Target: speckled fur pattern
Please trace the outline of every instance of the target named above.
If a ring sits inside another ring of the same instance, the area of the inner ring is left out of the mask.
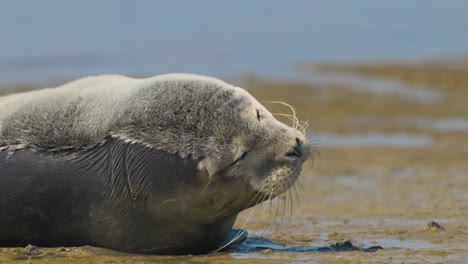
[[[254,151],[258,150],[258,154],[248,158],[254,167],[261,160],[259,156],[284,154],[296,144],[295,138],[299,138],[303,143],[305,160],[311,150],[303,134],[277,121],[266,108],[244,90],[214,78],[187,74],[168,74],[144,79],[137,79],[116,75],[93,76],[80,79],[64,85],[60,87],[0,97],[0,147],[4,150],[15,150],[27,147],[48,150],[92,148],[100,144],[109,136],[119,138],[129,142],[136,142],[185,157],[191,155],[197,159],[202,158],[198,168],[205,169],[211,175],[226,167],[247,150],[251,156]]]
[[[84,237],[81,241],[128,252],[172,253],[204,252],[213,248],[232,226],[237,213],[266,199],[270,199],[288,190],[295,182],[301,171],[303,162],[310,157],[311,147],[303,133],[276,120],[270,112],[246,91],[214,78],[187,74],[168,74],[142,79],[113,75],[86,77],[58,87],[0,97],[0,153],[9,153],[0,157],[0,169],[7,171],[3,180],[7,182],[22,182],[18,177],[27,177],[28,181],[40,174],[43,191],[70,185],[74,198],[86,195],[86,181],[95,181],[96,196],[102,201],[84,205],[75,218],[85,218],[98,230],[121,230],[136,221],[121,209],[126,208],[142,215],[140,222],[132,224],[154,230],[152,239],[143,240],[133,233],[103,231],[103,239]],[[171,221],[164,228],[162,221],[159,228],[150,222],[163,220],[192,217],[191,222],[187,221],[183,230],[172,230]],[[31,158],[42,171],[24,169],[20,164]],[[181,232],[191,233],[193,244],[182,237]],[[63,241],[74,236],[64,231],[64,235],[56,240]],[[209,231],[209,222],[223,228]],[[27,194],[34,192],[34,184],[31,180]],[[203,218],[195,217],[196,212],[204,211]],[[206,241],[207,247],[201,247],[197,241]],[[262,199],[253,200],[260,192]],[[82,189],[75,187],[77,179]],[[64,191],[64,196],[56,199],[68,199]],[[33,175],[15,175],[20,172]],[[146,197],[142,203],[138,197]],[[0,203],[4,207],[9,210],[8,205]],[[172,206],[165,208],[167,201]],[[49,173],[47,166],[53,166]]]

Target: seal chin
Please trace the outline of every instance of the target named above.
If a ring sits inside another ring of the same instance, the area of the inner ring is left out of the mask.
[[[291,167],[285,166],[275,170],[264,180],[259,184],[255,184],[254,189],[265,196],[266,199],[272,199],[279,195],[280,195],[290,189],[296,182],[300,174],[301,169],[302,165],[301,165]]]

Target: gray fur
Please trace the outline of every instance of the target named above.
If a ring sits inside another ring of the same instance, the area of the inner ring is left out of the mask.
[[[168,74],[145,79],[134,79],[117,75],[88,77],[54,88],[0,97],[0,208],[5,216],[0,223],[0,245],[19,245],[36,242],[47,245],[76,244],[91,244],[129,252],[146,253],[199,253],[215,249],[226,236],[239,212],[265,199],[277,196],[292,186],[300,173],[303,162],[310,156],[310,146],[302,133],[279,122],[256,100],[244,90],[213,78],[183,74]],[[15,209],[12,205],[36,203],[41,204],[26,214]],[[74,214],[54,215],[54,199],[63,211],[70,207]],[[39,231],[51,226],[56,229],[55,236]],[[19,222],[17,230],[8,227]],[[252,200],[258,193],[262,194],[258,200]],[[82,201],[77,206],[71,202]],[[43,217],[48,220],[41,224]]]
[[[122,76],[94,76],[81,79],[54,89],[48,89],[22,94],[16,94],[0,98],[0,141],[3,147],[9,148],[36,147],[44,149],[89,148],[99,143],[107,136],[113,134],[131,141],[142,140],[142,143],[151,144],[158,148],[170,148],[173,153],[177,152],[183,155],[190,153],[205,142],[186,142],[192,141],[193,137],[189,131],[188,140],[184,132],[181,138],[178,133],[185,129],[190,129],[196,126],[205,129],[204,116],[211,113],[201,111],[196,113],[177,116],[176,111],[189,109],[198,106],[193,104],[205,103],[204,107],[210,103],[206,101],[208,94],[228,84],[216,80],[188,75],[165,75],[147,79],[133,79]],[[173,109],[174,104],[181,105],[182,109]],[[191,145],[197,143],[192,149],[186,149],[187,145]],[[182,121],[179,117],[184,118],[184,124],[171,121]],[[210,80],[209,86],[204,82]],[[179,100],[190,96],[186,100]],[[185,142],[180,146],[181,140]],[[131,133],[135,130],[139,133]]]

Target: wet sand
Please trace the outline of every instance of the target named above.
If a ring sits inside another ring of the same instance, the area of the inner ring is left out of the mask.
[[[367,65],[330,65],[319,67],[321,71],[336,73],[359,74],[360,78],[372,77],[398,80],[412,89],[436,91],[440,96],[430,101],[417,100],[400,93],[377,93],[378,88],[355,89],[343,83],[296,82],[247,78],[244,85],[274,113],[290,113],[286,107],[265,102],[270,100],[283,101],[295,106],[300,120],[307,120],[309,137],[320,151],[314,162],[305,165],[300,187],[286,196],[242,213],[235,225],[249,230],[251,236],[263,236],[282,246],[320,247],[349,240],[357,247],[380,246],[384,249],[373,252],[351,251],[338,251],[324,252],[313,250],[303,252],[266,249],[254,252],[219,253],[201,256],[181,256],[177,257],[130,255],[92,247],[64,248],[0,248],[0,261],[24,263],[144,263],[234,263],[444,263],[464,263],[468,256],[468,230],[466,213],[468,209],[468,130],[464,125],[468,117],[468,70],[462,67],[453,68],[444,65],[413,64],[380,64]],[[304,72],[317,70],[304,66]]]

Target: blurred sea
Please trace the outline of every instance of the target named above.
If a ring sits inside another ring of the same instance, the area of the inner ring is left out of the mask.
[[[468,1],[461,0],[445,1],[434,0],[416,1],[399,0],[395,1],[366,0],[340,1],[331,0],[259,1],[221,1],[211,0],[189,1],[121,1],[114,0],[96,1],[92,0],[70,1],[50,0],[34,1],[13,0],[0,2],[0,84],[23,82],[45,82],[93,74],[116,73],[138,76],[172,72],[189,72],[224,77],[249,73],[265,76],[286,76],[294,73],[294,66],[303,62],[324,62],[358,60],[411,60],[457,54],[468,50]]]

